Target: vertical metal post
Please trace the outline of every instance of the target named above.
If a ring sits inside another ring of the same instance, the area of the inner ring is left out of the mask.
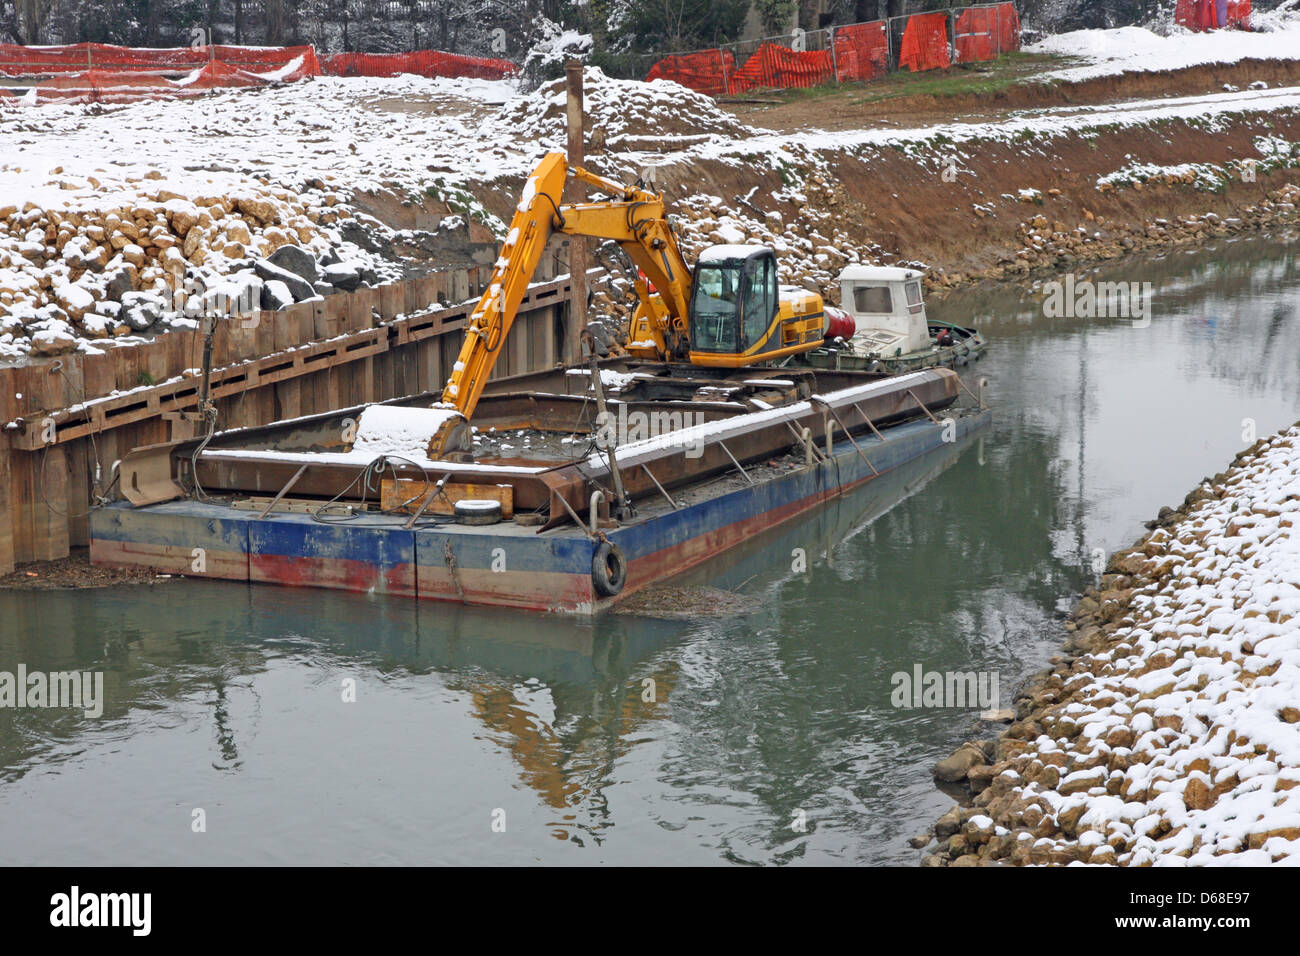
[[[725,49],[720,46],[719,49],[720,64],[723,83],[722,95],[730,95],[729,82],[725,57]]]
[[[614,441],[604,451],[608,460],[614,491],[613,507],[615,516],[621,519],[635,514],[632,504],[626,493],[616,458],[617,434]],[[595,344],[591,342],[590,362],[589,366],[590,370],[592,386],[595,392],[598,410],[598,419],[602,422],[608,422],[608,412]],[[593,534],[596,529],[593,522]]]
[[[569,317],[564,343],[564,361],[569,365],[581,360],[581,336],[587,320],[587,295],[586,274],[588,258],[587,239],[573,235],[569,240],[570,296]],[[583,65],[580,60],[570,59],[566,64],[567,104],[567,154],[570,167],[584,165]],[[575,179],[569,181],[565,188],[571,193],[571,202],[582,202],[587,191],[581,182]]]
[[[835,27],[832,27],[828,30],[834,78],[836,85],[840,85],[840,80],[838,70],[835,37]]]

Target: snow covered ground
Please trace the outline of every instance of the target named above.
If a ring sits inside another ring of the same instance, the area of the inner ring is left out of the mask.
[[[1141,27],[1129,26],[1111,29],[1078,30],[1046,37],[1042,41],[1025,47],[1023,52],[1055,54],[1088,60],[1087,65],[1053,71],[1039,76],[1041,80],[1079,81],[1126,72],[1146,72],[1172,70],[1213,63],[1235,63],[1244,59],[1300,60],[1300,13],[1284,12],[1256,12],[1251,15],[1255,31],[1223,30],[1195,33],[1176,27],[1168,37]]]
[[[254,280],[248,264],[287,243],[302,245],[317,257],[334,256],[386,278],[385,261],[346,239],[347,219],[385,236],[402,236],[357,211],[356,197],[367,192],[444,201],[453,211],[448,222],[468,214],[501,236],[505,226],[478,199],[504,179],[512,190],[548,149],[564,149],[563,90],[553,83],[524,97],[506,82],[422,78],[408,75],[391,79],[322,77],[271,89],[229,90],[194,99],[145,101],[121,105],[0,105],[0,360],[132,341],[135,334],[195,325],[185,316],[126,324],[123,295],[159,298],[151,315],[176,304],[175,283],[196,278],[210,290],[233,272],[241,278],[229,288],[232,298]],[[594,71],[588,83],[593,136],[616,139],[635,129],[660,150],[743,134],[748,130],[711,100],[664,81],[649,84],[608,79]],[[636,159],[631,156],[618,173],[634,174]],[[130,284],[113,280],[125,270]]]

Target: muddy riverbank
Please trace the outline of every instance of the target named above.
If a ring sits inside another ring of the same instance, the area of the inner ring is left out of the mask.
[[[1024,278],[1120,257],[1132,252],[1188,246],[1218,237],[1242,235],[1296,221],[1300,192],[1300,90],[1259,88],[1172,98],[1134,99],[1150,92],[1136,79],[1128,92],[1123,79],[1107,79],[1115,98],[1111,103],[1000,114],[990,119],[957,113],[910,128],[873,126],[869,116],[859,128],[824,129],[817,100],[808,102],[802,128],[783,126],[779,132],[732,129],[715,116],[718,132],[712,142],[654,158],[657,180],[670,202],[688,259],[716,242],[763,242],[777,249],[784,280],[818,291],[837,305],[837,275],[846,264],[860,261],[925,267],[931,292],[953,289],[992,278]],[[610,280],[596,285],[595,309],[626,318],[634,304],[612,261],[601,260],[611,268]],[[648,162],[647,155],[610,149],[593,151],[587,163],[617,177]],[[507,212],[514,190],[506,188],[481,196],[485,207]]]
[[[1203,480],[1177,508],[1165,507],[1133,547],[1112,554],[1097,585],[1086,590],[1063,627],[1068,633],[1064,653],[1026,683],[1015,699],[1015,720],[998,739],[969,742],[935,766],[935,779],[947,787],[965,787],[968,796],[936,822],[922,866],[1073,863],[1141,865],[1163,862],[1267,864],[1300,854],[1300,674],[1294,655],[1300,642],[1300,429],[1299,422],[1239,453],[1227,470]]]
[[[181,579],[179,575],[160,575],[143,569],[97,567],[89,562],[89,548],[71,548],[68,558],[28,563],[6,575],[0,575],[0,590],[41,591],[117,587],[123,585],[153,585]]]

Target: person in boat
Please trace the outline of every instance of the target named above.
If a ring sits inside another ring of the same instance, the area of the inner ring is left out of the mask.
[[[939,346],[949,346],[953,344],[953,338],[951,330],[945,328],[941,328],[936,335],[936,341]]]

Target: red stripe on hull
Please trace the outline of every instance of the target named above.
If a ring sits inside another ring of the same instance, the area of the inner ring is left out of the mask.
[[[291,586],[309,586],[361,592],[370,592],[411,597],[415,597],[415,565],[407,563],[380,568],[371,563],[337,558],[311,558],[280,555],[254,554],[249,557],[249,580]]]

